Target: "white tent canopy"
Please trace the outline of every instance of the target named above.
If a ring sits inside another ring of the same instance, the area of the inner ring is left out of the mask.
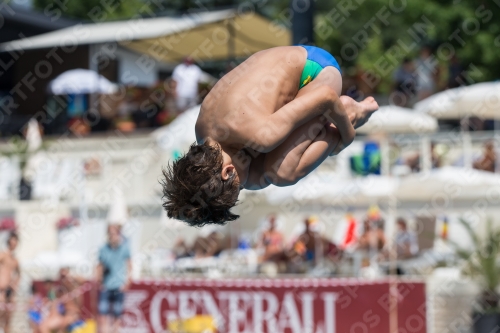
[[[410,109],[391,105],[383,106],[371,116],[368,122],[357,130],[358,133],[374,133],[378,132],[393,133],[429,133],[437,131],[438,127],[438,123],[436,119],[428,115],[416,112]]]
[[[15,51],[59,47],[71,48],[77,45],[83,45],[109,43],[117,42],[126,47],[141,53],[146,53],[158,60],[169,62],[178,62],[184,57],[190,55],[196,60],[207,60],[226,59],[230,57],[244,57],[261,50],[277,46],[290,45],[291,37],[289,30],[255,13],[242,13],[232,9],[208,12],[192,13],[178,17],[145,18],[123,21],[82,24],[32,37],[0,44],[0,51]]]
[[[476,84],[447,90],[433,95],[415,104],[415,109],[419,111],[440,119],[458,119],[469,116],[474,116],[486,119],[500,119],[500,82],[484,82]]]
[[[183,16],[178,18],[166,17],[95,23],[81,24],[28,38],[22,39],[0,44],[0,51],[13,51],[46,48],[50,48],[55,46],[66,47],[71,47],[77,45],[81,45],[114,42],[120,42],[157,37],[187,30],[202,24],[215,22],[229,17],[233,11],[227,10],[226,11],[208,12]]]
[[[118,91],[118,86],[112,83],[104,77],[94,71],[85,69],[72,69],[61,74],[51,81],[48,88],[49,92],[55,95],[78,94],[89,94],[93,93],[106,94],[112,94]]]

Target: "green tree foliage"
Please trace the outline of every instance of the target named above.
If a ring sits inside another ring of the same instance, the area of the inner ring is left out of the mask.
[[[415,57],[423,44],[431,46],[438,61],[444,69],[452,54],[455,54],[470,76],[470,82],[494,80],[500,78],[500,0],[483,1],[469,0],[421,0],[417,1],[397,0],[364,0],[342,1],[327,0],[319,2],[315,31],[317,45],[328,49],[342,60],[344,66],[359,66],[365,69],[375,70],[383,79],[381,87],[385,90],[393,72],[404,56]]]
[[[472,248],[468,249],[464,249],[461,245],[449,240],[450,245],[454,248],[458,257],[464,261],[463,272],[467,275],[478,278],[482,285],[483,289],[481,296],[481,304],[485,310],[493,311],[498,313],[500,296],[497,290],[500,283],[500,267],[498,263],[498,259],[500,255],[500,230],[494,227],[490,220],[487,221],[487,230],[485,238],[480,237],[477,232],[467,221],[460,219],[460,223],[464,227],[472,241]]]

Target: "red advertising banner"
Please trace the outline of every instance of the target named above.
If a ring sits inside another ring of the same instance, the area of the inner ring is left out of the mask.
[[[365,333],[369,332],[382,333],[426,333],[425,285],[421,282],[381,281],[370,282],[352,279],[231,279],[212,280],[198,279],[180,279],[161,281],[146,281],[133,284],[126,296],[122,333],[157,332],[167,333],[168,324],[181,320],[206,315],[214,320],[218,333]]]

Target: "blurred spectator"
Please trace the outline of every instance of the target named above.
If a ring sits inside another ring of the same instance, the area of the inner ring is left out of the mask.
[[[136,129],[136,124],[132,120],[132,115],[135,111],[139,109],[139,105],[140,103],[138,95],[139,94],[138,89],[134,87],[126,89],[126,95],[121,99],[116,108],[117,112],[116,119],[114,119],[114,126],[119,130],[123,132],[130,132]]]
[[[81,311],[83,302],[81,296],[83,293],[78,290],[83,284],[85,280],[81,278],[70,275],[69,268],[64,267],[59,270],[59,278],[57,282],[56,293],[55,298],[52,290],[49,290],[49,298],[51,301],[49,305],[49,315],[42,320],[42,311],[40,314],[40,321],[39,329],[40,333],[49,333],[55,331],[66,331],[71,332],[76,328],[84,326],[85,324],[81,317]],[[36,312],[30,312],[30,316],[36,318]]]
[[[87,122],[83,120],[84,119],[77,117],[73,117],[75,118],[71,118],[68,122],[68,128],[70,132],[77,136],[84,136],[90,133],[91,128],[90,127]]]
[[[85,279],[72,275],[68,267],[62,267],[59,272],[59,284],[61,287],[65,297],[63,302],[64,310],[64,320],[63,324],[65,329],[70,332],[77,328],[85,325],[84,321],[82,320],[81,313],[83,302],[82,296],[83,292],[78,292],[78,289],[85,283]]]
[[[298,238],[294,245],[294,250],[301,256],[304,261],[309,262],[316,262],[319,254],[323,253],[322,245],[322,240],[318,232],[313,230],[313,225],[318,221],[317,217],[312,216],[304,220],[305,230]]]
[[[176,240],[176,242],[172,249],[175,256],[175,259],[178,259],[188,257],[190,256],[190,250],[186,243],[184,239],[180,238]]]
[[[258,246],[259,247],[264,249],[264,253],[262,258],[263,262],[268,260],[277,254],[283,251],[284,241],[283,234],[276,229],[276,215],[271,215],[268,221],[269,225],[267,230],[262,233]]]
[[[396,250],[398,259],[405,259],[410,258],[414,256],[418,253],[418,244],[416,236],[413,232],[409,231],[407,225],[406,221],[402,218],[398,218],[397,223],[397,228],[398,228],[395,239]]]
[[[366,251],[381,251],[384,247],[386,243],[386,239],[381,222],[376,222],[366,219],[364,222],[363,232],[359,238],[358,245],[358,249]]]
[[[176,84],[176,106],[179,111],[183,111],[198,104],[198,85],[201,80],[203,74],[201,69],[196,65],[191,57],[186,57],[183,62],[176,67],[173,72],[172,77]]]
[[[169,123],[176,116],[175,107],[172,107],[174,94],[171,87],[171,79],[164,82],[158,82],[154,87],[129,87],[124,90],[125,94],[121,94],[120,98],[116,97],[110,102],[104,104],[109,108],[114,108],[112,119],[116,128],[123,132],[131,132],[139,128],[145,128],[158,127]]]
[[[92,132],[96,132],[105,131],[113,129],[115,125],[115,121],[119,116],[119,109],[126,95],[126,87],[121,87],[118,91],[113,94],[101,94],[97,96],[97,102],[96,109],[98,109],[99,116],[97,118],[89,117],[89,119],[92,123]],[[92,118],[96,119],[92,121]]]
[[[42,293],[36,289],[35,285],[32,283],[31,290],[31,296],[28,305],[28,315],[29,323],[32,333],[39,333],[39,326],[43,320],[42,313],[45,303],[45,301]]]
[[[321,228],[318,217],[312,216],[304,220],[304,230],[293,244],[292,248],[288,251],[283,251],[284,255],[281,259],[286,261],[288,268],[288,272],[293,273],[304,273],[313,267],[317,267],[318,264],[321,264],[323,268],[327,266],[333,268],[332,264],[336,264],[340,258],[342,253],[334,242],[327,238],[322,236],[320,232]]]
[[[46,297],[50,300],[54,300],[57,296],[56,297],[57,289],[55,283],[55,282],[49,279],[48,279],[44,281],[44,285],[45,297]]]
[[[48,299],[48,303],[45,305],[48,307],[48,311],[42,311],[41,315],[42,315],[41,321],[39,327],[39,332],[42,333],[60,332],[64,331],[65,326],[64,313],[65,309],[62,300],[63,293],[61,287],[53,284],[46,284],[51,288],[47,290]]]
[[[7,250],[1,253],[0,254],[0,314],[2,322],[3,332],[8,333],[10,330],[9,326],[12,312],[14,310],[15,302],[14,298],[16,293],[20,278],[20,270],[18,261],[14,254],[14,252],[18,244],[18,237],[15,232],[11,232],[7,240]]]
[[[447,87],[448,89],[453,88],[460,87],[463,83],[462,74],[464,69],[455,53],[450,60],[448,67],[448,78]]]
[[[215,256],[217,252],[217,246],[216,237],[215,233],[211,233],[210,235],[206,237],[201,236],[197,236],[193,244],[191,252],[195,258],[204,258],[208,257]]]
[[[433,94],[436,90],[436,85],[438,81],[439,74],[439,70],[437,60],[432,54],[432,50],[429,46],[425,46],[421,48],[419,58],[415,61],[416,73],[417,87],[417,91],[418,101],[426,98]]]
[[[411,59],[405,57],[402,63],[396,70],[393,75],[394,85],[393,90],[397,93],[397,98],[394,98],[394,104],[404,107],[408,105],[412,97],[415,96],[416,91],[416,87],[415,68],[413,63]]]
[[[473,165],[474,168],[480,170],[492,172],[495,172],[496,166],[496,160],[497,158],[495,149],[493,141],[489,141],[485,143],[484,148],[484,152],[482,157],[474,162]]]
[[[442,165],[442,154],[439,153],[441,149],[438,149],[438,144],[434,143],[436,142],[431,142],[431,166],[433,169],[436,168],[440,168]],[[407,158],[406,163],[410,169],[414,172],[419,172],[421,169],[421,157],[420,153],[417,153]]]
[[[215,256],[217,256],[223,251],[232,248],[232,241],[230,236],[225,236],[221,231],[210,229],[206,229],[201,231],[199,235],[195,239],[192,245],[187,244],[185,240],[181,238],[178,238],[173,248],[173,252],[176,258],[179,259],[187,257],[204,258]],[[237,239],[234,244],[238,244]]]
[[[134,128],[142,128],[153,127],[153,123],[156,115],[157,115],[159,106],[158,105],[158,101],[152,101],[152,92],[147,88],[136,88],[133,95],[135,107],[131,113],[131,118],[134,124]]]
[[[130,284],[131,263],[130,258],[130,251],[127,243],[123,240],[119,226],[111,224],[108,228],[108,242],[99,250],[99,264],[97,270],[97,278],[101,288],[99,298],[98,310],[100,315],[99,322],[99,329],[101,333],[117,333],[120,325],[120,318],[123,312],[124,293],[128,288]]]
[[[70,269],[67,267],[62,267],[59,271],[59,275],[58,282],[59,284],[62,288],[64,293],[70,293],[74,291],[76,289],[80,287],[85,283],[85,279],[82,278],[74,275],[70,274]]]
[[[220,254],[224,250],[230,248],[230,239],[220,232],[218,231],[213,231],[206,237],[200,236],[196,238],[191,251],[196,258],[202,258],[216,256]]]

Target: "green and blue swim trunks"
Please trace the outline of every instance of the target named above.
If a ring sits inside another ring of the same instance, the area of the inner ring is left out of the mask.
[[[307,57],[301,77],[299,87],[301,89],[319,75],[322,69],[328,66],[332,66],[338,69],[341,74],[340,67],[336,59],[328,52],[318,47],[306,45],[296,45],[302,47],[306,49],[307,53]]]

